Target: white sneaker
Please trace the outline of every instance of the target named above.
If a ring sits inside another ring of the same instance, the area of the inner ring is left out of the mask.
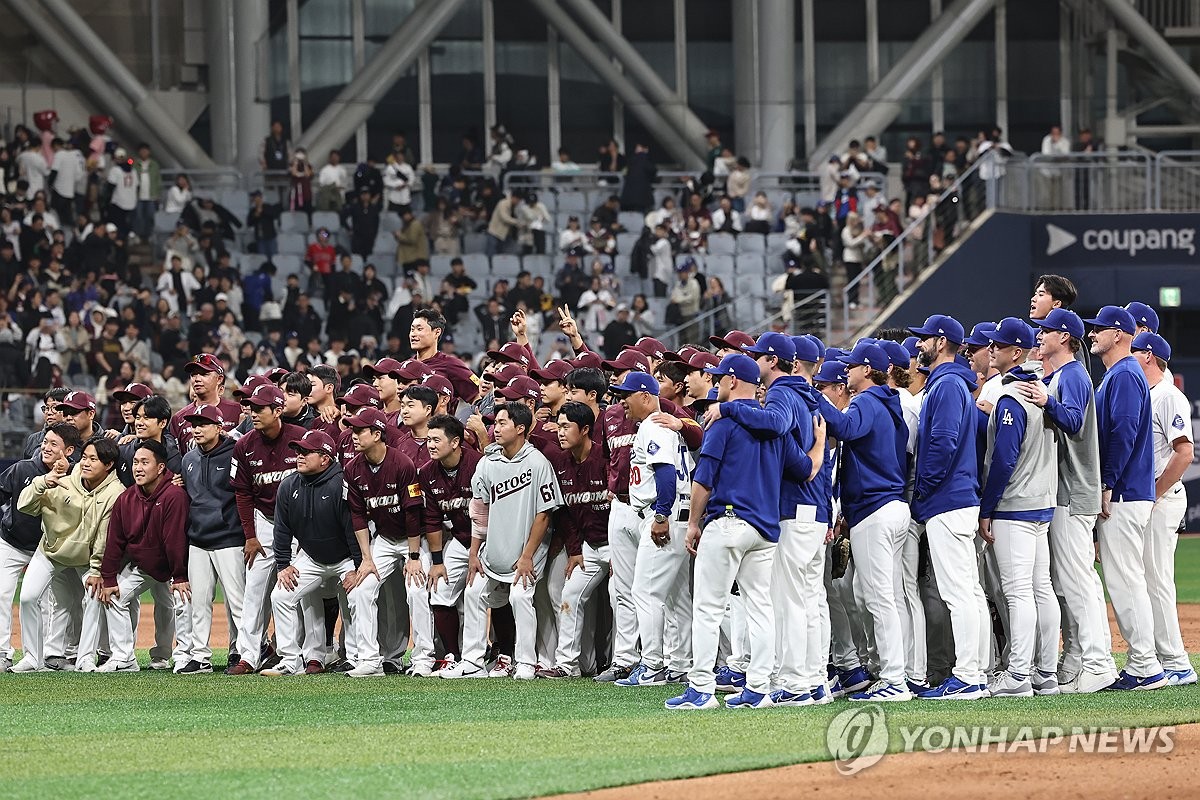
[[[362,662],[344,674],[352,678],[375,677],[382,677],[386,675],[380,664],[375,664],[366,662]]]
[[[38,666],[32,657],[26,656],[10,668],[12,673],[25,673],[43,671],[49,671],[48,668]]]
[[[98,669],[93,659],[86,658],[76,662],[75,671],[89,673],[96,672]]]
[[[515,669],[511,658],[506,655],[501,655],[497,657],[495,664],[488,673],[488,678],[505,678],[512,677]]]
[[[1032,697],[1035,692],[1029,678],[1018,678],[1006,670],[998,673],[988,685],[989,694],[993,697]]]
[[[431,677],[434,673],[434,669],[432,664],[423,663],[419,665],[413,665],[408,673],[414,677]]]
[[[140,667],[136,661],[128,662],[118,662],[111,659],[103,665],[97,668],[97,672],[105,673],[128,672],[136,672],[140,671]]]
[[[291,667],[280,663],[278,666],[262,670],[258,673],[263,676],[272,677],[283,677],[296,675],[303,673],[298,673]]]
[[[6,658],[0,658],[0,674],[10,671],[13,665],[10,659]]]
[[[489,673],[483,668],[468,661],[460,661],[438,673],[439,677],[446,679],[458,679],[462,678],[481,679],[489,677]]]
[[[1084,670],[1078,676],[1068,687],[1063,687],[1060,682],[1060,692],[1065,693],[1091,694],[1104,690],[1116,682],[1117,677],[1109,673],[1096,673]]]
[[[1031,682],[1035,695],[1043,696],[1060,695],[1060,686],[1058,680],[1057,674],[1053,672],[1045,672],[1041,670],[1036,670],[1031,676]]]
[[[171,665],[169,659],[152,659],[149,664],[149,669],[156,671],[163,671],[171,669]]]
[[[536,671],[534,666],[527,664],[521,664],[516,667],[513,677],[517,680],[534,680],[536,676]]]
[[[444,658],[439,660],[435,664],[434,676],[440,677],[443,672],[454,667],[458,663],[453,653],[447,653]]]

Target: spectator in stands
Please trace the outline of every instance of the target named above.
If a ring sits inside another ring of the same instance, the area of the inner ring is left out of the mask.
[[[573,161],[568,150],[564,148],[559,148],[556,160],[551,163],[551,170],[557,174],[575,174],[581,171],[581,166]]]
[[[866,261],[865,249],[871,238],[871,233],[867,230],[857,212],[850,211],[847,215],[841,235],[842,252],[841,256],[846,272],[846,283],[848,284],[860,274]],[[859,305],[859,284],[847,287],[846,292],[850,310],[856,310]]]
[[[376,267],[372,264],[366,264],[364,268],[363,277],[363,291],[365,297],[370,297],[373,293],[379,298],[381,302],[385,302],[389,295],[389,291],[385,283],[379,279]],[[428,271],[428,262],[422,262],[425,270]]]
[[[617,251],[616,244],[616,238],[611,228],[605,225],[601,219],[593,216],[587,236],[587,242],[584,248],[585,252],[602,256],[610,261]]]
[[[585,247],[587,243],[587,233],[581,229],[580,217],[573,214],[568,217],[567,227],[560,232],[558,248],[560,252],[565,253],[576,248]]]
[[[711,224],[711,214],[705,204],[705,196],[698,192],[694,192],[689,195],[688,204],[684,212],[684,220],[685,224],[690,220],[694,218],[698,222],[705,221]]]
[[[412,198],[412,187],[415,181],[415,174],[410,164],[405,161],[403,152],[388,154],[382,177],[386,202],[386,210],[393,211],[403,214],[405,210],[411,211]]]
[[[669,195],[663,199],[661,206],[648,212],[645,218],[645,226],[652,231],[659,224],[664,224],[671,231],[677,234],[683,229],[683,217],[673,196]]]
[[[351,252],[365,259],[369,257],[373,251],[380,224],[380,200],[373,198],[371,191],[364,187],[359,190],[357,201],[346,205],[341,214],[343,225],[351,230]]]
[[[104,199],[107,220],[117,226],[119,234],[123,237],[127,236],[132,226],[134,214],[138,202],[139,184],[138,172],[134,169],[135,165],[134,159],[130,158],[123,148],[117,148],[114,154],[114,162],[107,172]]]
[[[475,314],[480,326],[482,337],[485,341],[495,339],[501,344],[507,342],[510,338],[509,314],[498,298],[493,296],[475,309]]]
[[[357,194],[366,189],[373,203],[383,204],[383,188],[382,173],[376,165],[374,157],[368,153],[364,163],[358,165],[354,173],[352,191]]]
[[[871,164],[870,171],[877,172],[886,173],[888,157],[887,149],[877,141],[876,137],[872,135],[866,137],[863,141],[863,152],[870,160]]]
[[[427,213],[423,226],[426,233],[432,240],[432,249],[434,254],[456,256],[461,253],[461,235],[462,231],[459,212],[457,208],[452,206],[445,197],[439,196],[436,200],[434,208]]]
[[[282,172],[288,169],[292,147],[291,142],[285,137],[282,123],[276,120],[271,123],[270,133],[264,140],[260,148],[259,165],[262,170]]]
[[[840,186],[841,174],[841,158],[837,155],[831,155],[821,169],[819,176],[819,195],[821,200],[832,205],[835,201]]]
[[[707,280],[707,286],[703,294],[701,302],[701,311],[706,313],[711,311],[715,312],[705,327],[717,330],[727,330],[732,328],[728,311],[730,299],[723,282],[719,277],[709,276]]]
[[[256,190],[250,193],[251,206],[247,215],[246,224],[253,236],[254,252],[269,257],[277,256],[278,250],[277,241],[279,220],[282,210],[278,204],[265,204],[262,190]]]
[[[711,215],[711,231],[736,235],[742,232],[742,220],[740,212],[733,207],[732,199],[727,194],[720,197],[718,208]]]
[[[602,173],[623,173],[626,166],[626,161],[615,139],[610,139],[599,148],[599,156],[597,166],[597,170]],[[619,178],[602,178],[603,184],[614,185],[619,183]]]
[[[840,229],[845,227],[849,214],[858,212],[858,199],[857,192],[853,184],[852,176],[848,173],[843,172],[838,178],[838,187],[833,204],[834,217]]]
[[[484,156],[479,144],[477,135],[473,132],[468,132],[462,136],[460,153],[457,162],[459,169],[465,171],[481,171],[484,160]]]
[[[749,160],[743,157],[739,157],[735,161],[726,182],[726,195],[730,199],[733,209],[739,213],[745,211],[745,201],[750,189],[751,183],[750,164]]]
[[[168,189],[163,211],[174,214],[182,213],[187,206],[193,201],[193,194],[189,176],[182,173],[176,176],[175,183]]]
[[[302,148],[297,148],[292,158],[288,169],[289,173],[289,183],[288,206],[290,211],[302,211],[308,216],[310,221],[313,208],[313,190],[312,183],[314,175],[313,167],[307,156],[307,152]]]
[[[508,170],[514,154],[513,139],[503,124],[496,124],[491,127],[489,132],[491,143],[487,160],[483,167],[484,171],[490,173],[494,178],[498,178]]]
[[[495,255],[502,251],[509,240],[515,238],[523,223],[518,214],[518,210],[522,201],[521,193],[514,189],[497,203],[488,223],[485,244],[485,253],[490,257]]]
[[[298,342],[307,342],[320,337],[322,325],[322,318],[311,305],[308,295],[301,292],[298,296],[295,304],[284,309],[283,326],[297,333]]]
[[[621,227],[619,223],[620,199],[618,195],[613,194],[608,196],[602,204],[596,208],[591,217],[592,224],[598,220],[604,229],[614,234],[620,231]]]
[[[660,223],[654,230],[655,241],[650,246],[650,273],[653,279],[654,295],[658,297],[666,297],[668,289],[674,276],[674,266],[672,249],[667,227]]]
[[[546,232],[554,229],[554,221],[547,208],[541,201],[536,192],[529,192],[519,209],[520,216],[524,224],[519,232],[519,241],[521,245],[521,250],[524,255],[535,253],[540,255],[546,253]]]
[[[558,303],[574,309],[578,304],[578,300],[589,283],[588,279],[581,266],[580,261],[583,254],[578,248],[567,252],[564,263],[557,273],[555,280],[555,288],[558,294]]]
[[[257,271],[243,280],[243,314],[247,330],[261,330],[260,315],[264,303],[274,300],[272,280],[277,273],[277,268],[270,260],[260,265]]]
[[[89,332],[82,324],[80,311],[72,309],[67,316],[67,324],[58,334],[62,337],[61,356],[61,363],[66,374],[70,376],[83,375],[87,370],[87,359],[91,349],[92,338]]]
[[[639,337],[639,332],[631,321],[629,306],[623,303],[616,305],[615,316],[602,331],[602,349],[607,359],[615,359],[626,346],[633,345]]]
[[[196,198],[182,212],[180,218],[190,230],[197,231],[204,229],[207,225],[211,224],[224,240],[235,240],[235,229],[241,229],[242,223],[226,208],[216,203],[210,196]]]
[[[683,260],[676,269],[677,281],[671,291],[667,317],[666,321],[668,325],[688,325],[680,332],[680,341],[689,342],[698,340],[697,332],[692,324],[699,313],[702,296],[702,290],[695,278],[697,267],[696,261],[690,257]]]
[[[60,220],[69,220],[74,218],[77,208],[77,187],[83,184],[87,175],[87,169],[82,155],[74,146],[73,141],[56,138],[51,142],[54,153],[49,172],[48,183],[51,190],[51,205]]]
[[[598,334],[604,330],[611,318],[611,311],[617,306],[617,299],[614,294],[604,287],[599,277],[593,277],[588,287],[580,296],[578,303],[579,310],[575,314],[583,330]]]
[[[654,206],[653,184],[657,179],[657,167],[650,158],[649,147],[643,143],[639,142],[635,144],[633,153],[629,159],[620,199],[620,209],[644,214]]]
[[[320,211],[340,211],[346,203],[346,196],[353,186],[350,174],[346,167],[341,164],[340,151],[332,150],[329,154],[328,161],[320,170],[317,175],[316,208]]]
[[[397,246],[395,261],[405,271],[413,269],[418,261],[429,259],[429,244],[424,224],[415,215],[410,205],[403,207],[400,212],[401,227],[393,233]]]
[[[755,193],[752,203],[743,215],[743,230],[748,233],[765,234],[770,232],[773,220],[772,209],[765,193],[761,191]]]
[[[133,228],[140,239],[149,239],[154,233],[154,217],[162,191],[161,170],[159,163],[152,155],[150,146],[143,141],[137,147],[137,159],[135,163],[135,170],[138,176],[138,187],[137,204]]]
[[[308,245],[304,258],[304,263],[310,270],[310,277],[308,289],[309,293],[314,292],[319,285],[323,292],[326,291],[330,277],[333,273],[334,263],[337,257],[337,249],[332,242],[330,231],[324,227],[317,229],[315,240]]]
[[[924,151],[918,138],[914,137],[909,137],[903,157],[901,177],[903,182],[906,194],[906,205],[911,203],[912,198],[917,195],[924,195],[928,187],[928,181],[931,170],[931,163],[929,155]]]
[[[118,339],[121,349],[121,359],[132,364],[136,370],[150,365],[150,350],[148,342],[142,338],[138,325],[131,321],[126,324],[124,335]]]

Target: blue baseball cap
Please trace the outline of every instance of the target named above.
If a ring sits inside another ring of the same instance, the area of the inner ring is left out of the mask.
[[[823,363],[813,379],[813,383],[846,384],[848,379],[847,373],[845,365],[837,361],[830,360]]]
[[[657,397],[660,392],[660,386],[656,379],[647,373],[638,371],[629,371],[621,384],[610,387],[610,391],[620,394],[630,394],[644,391]]]
[[[807,339],[813,342],[818,348],[819,352],[823,353],[826,349],[826,346],[820,338],[813,334],[804,334],[801,338]]]
[[[718,377],[732,375],[739,380],[754,383],[758,383],[760,379],[760,371],[756,362],[749,356],[742,354],[730,354],[725,356],[717,366],[706,369],[705,373]]]
[[[842,348],[830,347],[824,351],[824,360],[828,362],[831,361],[837,362],[843,356],[849,355],[850,351]]]
[[[1160,325],[1159,318],[1155,310],[1147,304],[1139,301],[1134,301],[1129,303],[1125,306],[1125,310],[1129,311],[1138,325],[1147,327],[1152,332],[1157,333]]]
[[[719,389],[714,386],[707,393],[706,397],[694,400],[691,405],[691,409],[702,411],[710,405],[718,400]]]
[[[754,345],[743,348],[743,352],[753,356],[766,355],[773,355],[784,361],[793,361],[796,353],[795,346],[791,337],[781,333],[773,332],[762,333]]]
[[[883,348],[869,341],[859,341],[848,355],[840,357],[839,361],[850,366],[865,365],[874,370],[886,371],[890,364],[890,360]]]
[[[1075,312],[1061,308],[1055,308],[1050,311],[1045,318],[1031,320],[1032,324],[1043,329],[1069,333],[1074,338],[1082,339],[1085,332],[1084,323]]]
[[[918,350],[917,346],[918,338],[915,336],[906,337],[901,344],[908,353],[911,359],[918,358]]]
[[[818,338],[805,335],[806,336],[795,336],[791,337],[795,350],[795,354],[794,361],[801,361],[815,363],[820,360],[825,349]]]
[[[1117,329],[1132,335],[1136,335],[1136,322],[1133,315],[1125,309],[1118,306],[1109,305],[1101,308],[1095,318],[1082,320],[1088,324],[1103,329]]]
[[[986,347],[990,341],[986,334],[996,330],[998,324],[994,322],[980,322],[973,327],[963,344],[975,347]]]
[[[965,339],[963,326],[953,317],[935,314],[927,318],[923,326],[908,328],[909,332],[922,339],[935,336],[943,336],[953,343],[961,345]]]
[[[1168,342],[1161,336],[1156,333],[1144,332],[1139,334],[1134,338],[1131,349],[1135,351],[1145,351],[1168,362],[1171,357],[1171,348]]]
[[[987,339],[998,344],[1028,349],[1036,345],[1036,338],[1031,328],[1021,319],[1010,317],[1002,320],[995,329],[984,334]]]
[[[906,370],[909,366],[910,358],[907,350],[898,342],[890,340],[886,340],[879,343],[887,355],[892,365]]]

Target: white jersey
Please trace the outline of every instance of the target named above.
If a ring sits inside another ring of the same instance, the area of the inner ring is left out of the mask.
[[[680,434],[648,420],[644,420],[640,425],[632,446],[629,491],[631,505],[635,511],[640,512],[653,505],[658,496],[653,467],[658,464],[667,464],[673,467],[676,477],[676,498],[671,515],[676,518],[680,509],[686,507],[690,500],[691,477],[693,470],[692,459]]]
[[[1003,374],[998,373],[986,380],[980,390],[978,400],[989,403],[993,405],[997,402],[1001,395],[1003,390]]]
[[[1190,403],[1184,394],[1170,381],[1165,378],[1150,389],[1150,395],[1152,414],[1154,462],[1154,471],[1156,479],[1162,475],[1173,452],[1172,443],[1182,437],[1192,442]]]
[[[131,211],[135,209],[138,201],[139,179],[138,173],[131,169],[127,171],[115,165],[108,170],[107,181],[113,187],[111,201],[114,206],[126,211]]]
[[[907,452],[911,455],[915,455],[917,435],[921,408],[921,399],[914,395],[906,389],[899,389],[898,393],[902,409],[903,418],[908,428]]]

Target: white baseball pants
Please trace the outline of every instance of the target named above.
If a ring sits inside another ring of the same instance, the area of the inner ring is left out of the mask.
[[[242,617],[237,637],[241,658],[257,670],[260,664],[261,648],[272,611],[271,594],[276,583],[277,575],[273,545],[273,520],[267,518],[261,511],[255,510],[254,515],[256,536],[264,551],[246,570]]]
[[[1178,528],[1187,509],[1187,499],[1182,483],[1178,483],[1155,503],[1145,535],[1145,557],[1147,586],[1153,611],[1155,648],[1165,670],[1185,670],[1191,667],[1181,635],[1176,603],[1175,566],[1175,552],[1178,541]]]
[[[666,664],[664,631],[668,614],[673,615],[681,635],[678,652],[688,652],[691,648],[686,624],[691,615],[690,600],[688,593],[688,554],[685,548],[686,523],[669,522],[670,542],[661,548],[652,541],[650,531],[654,517],[650,512],[642,523],[632,589],[642,653],[642,662],[651,671],[662,670]],[[725,591],[727,596],[730,588],[727,584]]]
[[[454,607],[461,601],[466,584],[466,579],[469,562],[469,549],[447,534],[443,537],[443,562],[447,575],[447,581],[438,581],[438,586],[432,591],[430,599],[431,605]]]
[[[1153,505],[1150,501],[1112,502],[1110,517],[1096,522],[1105,579],[1120,631],[1128,646],[1128,655],[1125,669],[1130,675],[1141,677],[1157,675],[1163,670],[1157,655],[1154,640],[1154,617],[1148,589],[1147,573],[1149,565],[1145,557],[1145,532],[1151,518]]]
[[[1030,676],[1034,667],[1050,674],[1057,670],[1060,611],[1050,578],[1049,522],[1042,522],[996,519],[991,523],[995,541],[991,548],[999,570],[1002,592],[1007,608],[1008,651],[1007,668],[1011,673]]]
[[[30,561],[33,554],[19,549],[0,538],[0,660],[12,660],[13,653],[12,640],[12,623],[13,603],[18,584]]]
[[[189,547],[188,574],[192,592],[191,611],[192,659],[209,664],[212,655],[210,643],[215,587],[218,580],[223,590],[226,608],[234,623],[230,630],[229,650],[237,651],[237,629],[241,624],[246,575],[243,553],[241,547],[231,547],[208,550],[193,545]]]
[[[113,661],[122,664],[131,663],[136,660],[135,646],[136,634],[129,612],[131,606],[140,604],[140,595],[155,584],[166,588],[166,596],[169,602],[170,620],[161,630],[158,626],[159,614],[155,613],[156,641],[171,639],[175,642],[172,654],[177,668],[187,664],[191,657],[191,603],[170,590],[169,584],[155,580],[132,564],[127,564],[117,576],[118,594],[105,609]],[[156,606],[160,604],[161,591],[153,594]]]
[[[850,529],[851,546],[855,562],[855,582],[862,590],[864,604],[870,615],[879,662],[879,678],[893,684],[903,685],[905,680],[905,638],[903,616],[900,610],[904,604],[901,556],[910,520],[909,507],[902,501],[896,500],[888,503]]]
[[[920,542],[925,527],[911,519],[904,540],[901,556],[901,570],[904,604],[901,608],[902,618],[905,622],[906,646],[906,673],[911,681],[921,684],[926,682],[928,669],[927,646],[927,631],[924,606],[918,580],[920,557]]]
[[[291,561],[298,574],[295,588],[290,590],[277,584],[271,594],[271,602],[274,613],[277,653],[280,658],[279,669],[298,673],[303,672],[306,661],[317,661],[324,665],[326,654],[326,641],[322,598],[326,585],[331,581],[339,582],[356,568],[350,558],[331,565],[318,563],[301,550]],[[303,652],[300,646],[303,633]],[[352,622],[351,636],[355,635]]]
[[[467,586],[464,599],[463,659],[483,669],[487,643],[488,609],[510,605],[514,616],[515,636],[513,660],[516,665],[536,666],[537,620],[534,602],[537,581],[541,580],[546,566],[547,549],[543,546],[534,557],[534,573],[538,580],[529,586],[497,580],[484,573],[476,575],[472,583]]]
[[[714,666],[719,642],[721,620],[732,583],[736,580],[745,599],[750,640],[751,659],[747,671],[747,688],[758,693],[769,693],[772,673],[775,663],[775,616],[771,608],[771,586],[776,544],[764,538],[747,522],[736,517],[720,516],[705,525],[697,551],[692,617],[693,664],[688,674],[689,685],[700,692],[711,693],[715,691]]]
[[[566,569],[568,556],[564,546],[548,561],[546,573],[540,581],[535,596],[535,608],[538,617],[537,662],[538,666],[549,666],[555,664],[555,654],[558,644],[563,589],[566,581]]]
[[[73,618],[78,618],[82,608],[82,624],[77,652],[77,660],[94,659],[100,636],[100,628],[104,614],[102,606],[93,597],[85,597],[84,582],[89,574],[86,568],[62,567],[52,561],[39,549],[33,555],[26,570],[21,588],[20,617],[22,632],[22,650],[40,667],[44,666],[46,626],[45,599],[52,594],[54,604]]]
[[[798,513],[797,518],[781,521],[781,533],[774,558],[771,595],[776,629],[776,666],[773,686],[796,694],[825,683],[825,669],[829,648],[829,612],[825,597],[824,574],[825,549],[824,539],[829,527],[826,523],[812,521],[812,509],[808,506],[807,521]]]
[[[608,533],[611,567],[611,579],[609,583],[610,600],[613,611],[613,639],[612,664],[631,668],[638,664],[640,660],[638,644],[639,630],[637,611],[633,599],[633,586],[640,540],[641,522],[631,505],[614,498],[611,503]]]
[[[581,674],[580,660],[585,641],[590,648],[592,637],[593,615],[588,613],[589,602],[608,574],[610,560],[608,544],[595,547],[585,541],[582,546],[583,565],[576,568],[566,580],[562,589],[558,627],[558,640],[553,663],[574,676]]]
[[[378,536],[371,542],[371,553],[380,577],[370,574],[349,593],[357,665],[366,664],[381,668],[383,659],[381,652],[379,602],[381,589],[390,580],[405,581],[403,570],[408,559],[408,540],[398,541]],[[426,614],[419,614],[421,598],[417,597],[416,610],[410,609],[414,633],[412,665],[432,667],[432,614],[428,606],[428,591],[424,589]],[[427,570],[428,548],[422,539],[422,567]],[[388,620],[388,624],[395,625],[398,620]],[[427,616],[429,625],[421,624]]]
[[[1095,553],[1092,531],[1096,523],[1096,515],[1070,515],[1068,507],[1056,507],[1050,526],[1051,576],[1057,593],[1061,598],[1060,606],[1063,632],[1062,671],[1071,678],[1083,670],[1096,674],[1110,674],[1116,679],[1116,670],[1111,651],[1111,637],[1103,586],[1094,565]]]
[[[972,506],[936,515],[925,522],[932,565],[936,573],[938,589],[949,611],[955,644],[956,662],[952,673],[967,685],[986,683],[984,673],[986,653],[990,651],[990,616],[979,577],[976,544],[976,536],[979,506]]]

